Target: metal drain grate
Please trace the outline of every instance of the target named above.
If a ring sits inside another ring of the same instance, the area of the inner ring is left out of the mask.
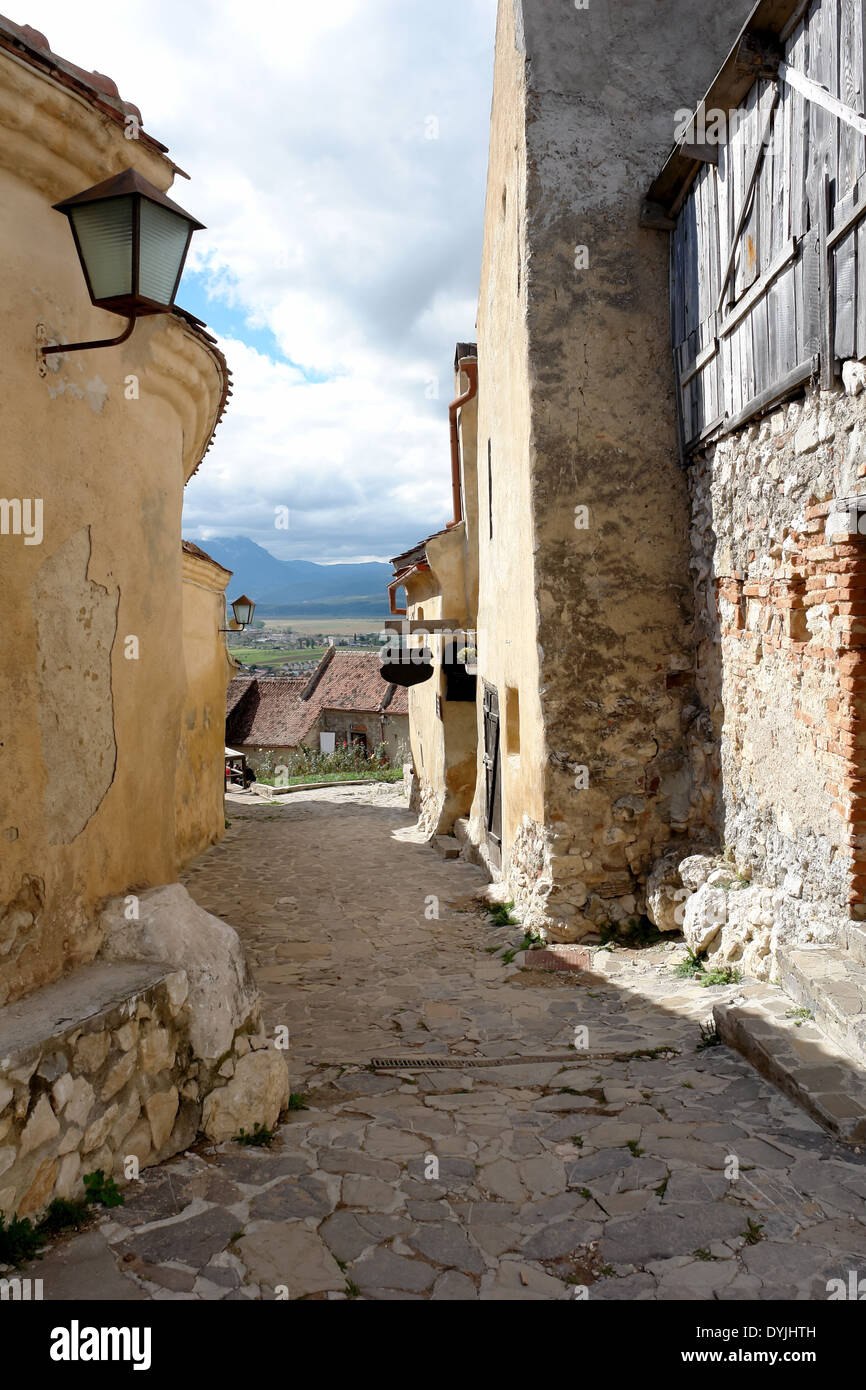
[[[640,1050],[633,1052],[612,1051],[596,1052],[574,1050],[566,1053],[538,1055],[527,1055],[499,1058],[463,1057],[426,1057],[372,1058],[366,1067],[373,1070],[406,1070],[471,1069],[553,1063],[579,1063],[589,1061],[634,1059],[646,1053]],[[646,1051],[658,1052],[660,1056],[667,1053],[678,1055],[675,1047],[671,1046]]]

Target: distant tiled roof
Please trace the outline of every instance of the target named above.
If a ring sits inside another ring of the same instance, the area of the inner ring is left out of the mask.
[[[408,700],[408,688],[400,686],[390,685],[391,696],[383,702],[383,708],[385,713],[390,716],[404,715],[408,716],[409,711]]]
[[[378,652],[329,648],[312,677],[270,678],[239,677],[230,682],[227,704],[226,742],[232,746],[296,747],[307,737],[324,710],[334,710],[393,715],[409,714],[406,690],[386,683],[381,678]]]
[[[182,551],[185,553],[207,562],[229,574],[233,573],[215,560],[209,554],[194,543],[183,538],[182,543]]]
[[[444,536],[452,533],[454,527],[446,527],[438,530],[425,538],[407,551],[395,557],[391,558],[389,562],[394,566],[397,572],[426,559],[426,546],[428,542],[440,536]]]
[[[294,735],[300,723],[298,712],[303,692],[307,683],[305,678],[292,677],[288,678],[236,678],[229,684],[226,741],[230,746],[294,746],[300,740]]]
[[[228,720],[254,681],[254,677],[235,677],[230,683],[227,691],[226,702],[226,719]]]

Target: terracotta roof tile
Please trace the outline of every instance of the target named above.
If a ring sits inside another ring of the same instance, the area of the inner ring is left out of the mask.
[[[291,747],[299,743],[298,730],[305,732],[300,711],[301,697],[307,683],[305,678],[241,678],[233,679],[229,686],[226,741],[230,746],[239,748],[245,745]]]
[[[205,551],[193,542],[183,539],[182,542],[182,551],[185,553],[205,561],[231,575],[233,572],[224,567]]]
[[[385,712],[389,715],[404,715],[408,716],[409,711],[408,700],[408,688],[394,685],[390,687],[391,693],[391,697],[385,701]]]
[[[378,652],[331,648],[323,657],[312,677],[270,678],[234,678],[228,692],[226,740],[231,746],[257,746],[296,747],[310,734],[324,709],[393,715],[408,714],[407,691],[382,681]]]

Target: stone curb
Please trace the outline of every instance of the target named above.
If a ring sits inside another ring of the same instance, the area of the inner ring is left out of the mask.
[[[866,1141],[866,1085],[854,1059],[848,1056],[812,1023],[807,1030],[784,1016],[784,1007],[792,1002],[780,990],[767,986],[734,1003],[716,1003],[713,1013],[717,1031],[724,1042],[740,1053],[765,1077],[799,1106],[835,1138],[848,1145],[859,1145]]]
[[[383,779],[366,779],[360,779],[314,783],[306,783],[283,787],[272,787],[266,784],[255,783],[256,793],[264,797],[286,795],[290,793],[344,787],[374,785],[401,785],[397,782],[390,783]]]

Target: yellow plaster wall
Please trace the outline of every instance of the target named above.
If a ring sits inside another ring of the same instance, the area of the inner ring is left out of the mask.
[[[521,757],[502,761],[503,864],[524,815],[542,820],[546,753],[539,687],[533,559],[534,536],[530,483],[531,424],[526,285],[525,59],[516,42],[513,5],[506,3],[499,6],[478,327],[479,363],[477,457],[479,697],[477,703],[477,780],[470,821],[471,839],[484,850],[486,843],[483,715],[483,680],[498,688],[503,726],[507,686],[519,690],[521,718]],[[491,493],[488,484],[488,440],[492,481],[493,537],[490,532]]]
[[[183,651],[186,676],[186,696],[178,755],[176,798],[176,838],[179,869],[223,836],[225,827],[224,776],[225,718],[226,688],[238,668],[226,648],[220,629],[225,627],[225,590],[231,573],[215,563],[183,553]]]
[[[75,96],[4,53],[0,57],[0,337],[3,347],[0,407],[3,432],[2,497],[42,502],[42,543],[26,545],[24,535],[0,534],[0,586],[4,605],[0,691],[0,1005],[92,958],[101,944],[95,924],[98,903],[109,895],[174,881],[177,863],[175,802],[179,736],[186,700],[181,563],[181,508],[184,483],[200,459],[214,426],[222,389],[221,365],[202,340],[172,315],[142,320],[123,347],[60,356],[40,372],[36,330],[69,341],[115,335],[123,320],[91,307],[66,220],[50,204],[132,164],[164,188],[171,183],[172,167]]]

